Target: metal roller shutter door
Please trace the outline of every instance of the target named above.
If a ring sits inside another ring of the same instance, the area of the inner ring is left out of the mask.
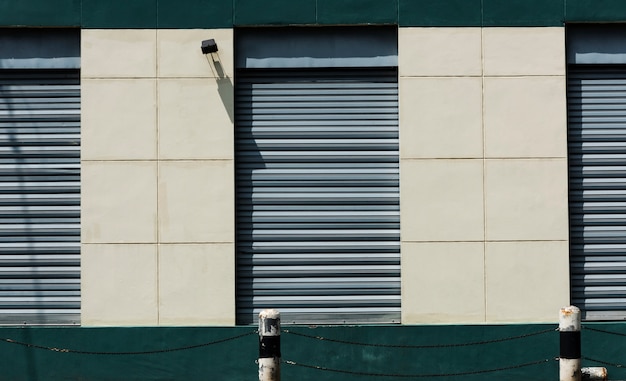
[[[0,70],[0,324],[79,324],[80,296],[80,91],[78,70]]]
[[[398,138],[398,102],[397,69],[393,68],[368,69],[242,70],[237,73],[236,88],[237,266],[237,318],[240,325],[255,322],[259,311],[265,308],[279,308],[285,323],[323,323],[400,322],[399,167]]]
[[[568,80],[569,157],[570,163],[570,223],[572,303],[583,309],[583,317],[588,320],[626,319],[626,66],[576,65],[569,67]]]

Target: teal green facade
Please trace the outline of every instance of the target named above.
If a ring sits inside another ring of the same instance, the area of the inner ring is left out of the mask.
[[[281,338],[283,359],[282,380],[390,380],[422,377],[429,375],[444,380],[479,380],[492,379],[549,381],[558,377],[558,364],[554,359],[558,351],[558,333],[549,325],[516,325],[486,326],[419,326],[285,327]],[[208,380],[254,380],[257,376],[258,339],[252,327],[230,328],[5,328],[0,330],[0,365],[3,370],[2,379],[18,381],[51,380]],[[8,343],[6,339],[37,346]]]
[[[0,3],[0,26],[70,26],[86,28],[226,28],[249,25],[305,25],[352,24],[396,24],[407,27],[412,26],[558,26],[568,22],[613,22],[626,20],[626,4],[619,0],[607,0],[600,2],[589,0],[449,0],[441,1],[419,0],[301,0],[297,1],[281,0],[256,1],[252,0],[135,0],[131,2],[120,0],[103,1],[95,0],[35,0],[29,1],[10,0]]]
[[[423,379],[479,381],[483,380],[532,381],[550,381],[558,378],[559,333],[553,325],[521,325],[427,326],[282,327],[282,379],[306,381],[321,380],[374,380]],[[253,327],[213,328],[170,328],[162,327],[128,328],[111,327],[103,328],[0,328],[0,379],[17,381],[58,380],[123,380],[127,381],[160,380],[254,380],[257,376],[258,339]],[[626,324],[597,323],[585,325],[582,332],[583,366],[606,366],[612,380],[624,379],[626,375],[622,353]]]

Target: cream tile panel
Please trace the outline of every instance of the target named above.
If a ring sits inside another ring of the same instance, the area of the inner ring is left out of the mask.
[[[156,30],[116,29],[101,30],[97,29],[82,29],[81,34],[81,77],[86,78],[151,77],[156,77]]]
[[[568,242],[489,242],[486,247],[486,284],[487,306],[487,320],[494,323],[507,322],[558,322],[558,309],[569,304],[569,279]]]
[[[135,326],[158,325],[157,295],[156,245],[97,245],[89,244],[82,246],[81,259],[81,322],[83,326]]]
[[[234,169],[232,161],[189,161],[185,162],[164,162],[160,163],[159,186],[159,214],[160,242],[165,243],[196,243],[219,242],[234,242]]]
[[[484,322],[485,316],[484,275],[484,243],[461,243],[402,243],[402,324],[453,323],[457,324],[466,323],[477,323]]]
[[[224,81],[208,78],[202,79],[159,79],[159,155],[161,159],[233,159],[234,155],[233,100],[233,86],[228,80]]]
[[[512,28],[483,28],[484,50],[484,72],[486,76],[515,75],[565,75],[565,27],[540,27],[532,28],[518,27]]]
[[[568,182],[567,159],[542,159],[540,160],[487,160],[485,176],[486,211],[486,224],[487,240],[568,240]]]
[[[519,77],[517,78],[485,78],[485,148],[487,157],[511,158],[518,157],[567,157],[567,121],[565,77]]]
[[[154,79],[84,79],[81,84],[81,155],[83,160],[142,160],[156,159],[157,154],[156,107],[156,84]]]
[[[400,152],[401,158],[483,158],[482,110],[482,79],[478,77],[454,78],[400,78]]]
[[[184,243],[176,245],[160,245],[159,254],[159,307],[160,325],[235,325],[235,269],[234,244],[189,245]]]
[[[482,74],[481,47],[481,28],[399,28],[398,36],[399,54],[399,76],[476,76]]]
[[[151,243],[156,242],[157,182],[156,162],[83,162],[81,178],[81,227],[83,243]]]
[[[445,160],[401,160],[401,236],[403,241],[482,241],[484,237],[483,184],[483,160]]]
[[[159,29],[157,33],[158,55],[158,76],[163,77],[226,77],[233,78],[233,29],[193,29],[187,30]],[[208,39],[214,39],[218,47],[218,53],[204,55],[201,51],[201,42]]]

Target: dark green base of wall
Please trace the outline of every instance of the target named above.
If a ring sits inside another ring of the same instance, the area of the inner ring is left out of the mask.
[[[523,325],[431,326],[386,326],[320,327],[286,326],[282,335],[282,357],[287,363],[282,363],[282,380],[287,381],[436,379],[446,381],[456,380],[471,381],[499,380],[552,381],[558,379],[559,336],[555,325]],[[0,328],[0,380],[32,381],[81,380],[87,381],[140,380],[256,380],[258,370],[255,362],[258,352],[258,339],[253,327],[219,327],[177,328],[171,327],[103,328]],[[610,379],[626,379],[626,369],[602,364],[607,363],[615,365],[626,362],[623,358],[625,323],[590,324],[582,333],[584,366],[607,366]]]
[[[522,381],[553,381],[558,379],[559,336],[555,325],[526,325],[424,326],[283,327],[282,346],[282,381],[335,381],[423,379],[477,381],[493,380]],[[209,327],[187,328],[153,327],[121,328],[0,328],[0,380],[29,381],[79,380],[83,381],[184,380],[256,380],[258,370],[255,362],[258,352],[258,339],[253,327]],[[586,324],[582,334],[583,366],[607,366],[610,380],[626,379],[626,368],[617,366],[625,363],[623,352],[626,324],[622,323]]]

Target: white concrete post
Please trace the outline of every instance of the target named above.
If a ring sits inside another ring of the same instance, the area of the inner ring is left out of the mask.
[[[281,359],[280,346],[280,315],[279,311],[270,309],[261,311],[259,315],[259,357],[258,361],[259,369],[259,381],[280,381],[280,363]]]
[[[585,367],[581,369],[582,375],[582,381],[606,381],[608,378],[608,373],[606,368],[602,367]]]
[[[560,381],[581,381],[581,338],[580,334],[581,324],[581,320],[580,309],[574,306],[570,306],[561,308],[559,320],[560,342],[559,373]]]

